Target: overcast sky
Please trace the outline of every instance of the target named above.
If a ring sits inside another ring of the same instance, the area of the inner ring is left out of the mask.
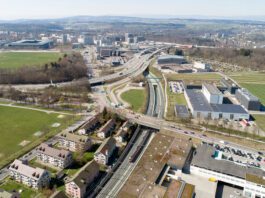
[[[185,15],[190,16],[190,15],[211,16],[252,16],[265,15],[265,0],[0,0],[0,19],[37,18],[55,18],[68,16],[85,15],[106,15],[141,16],[160,16],[164,15],[181,16]]]

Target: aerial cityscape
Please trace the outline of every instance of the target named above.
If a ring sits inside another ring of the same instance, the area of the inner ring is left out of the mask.
[[[265,2],[258,0],[225,0],[221,1],[209,0],[166,1],[150,0],[142,1],[100,0],[96,1],[72,0],[59,1],[17,0],[2,0],[0,6],[0,198],[261,198],[265,197]]]

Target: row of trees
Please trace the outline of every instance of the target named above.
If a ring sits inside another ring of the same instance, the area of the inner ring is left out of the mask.
[[[202,59],[216,60],[222,62],[242,66],[240,67],[248,68],[259,71],[261,70],[265,70],[265,49],[236,49],[224,48],[208,49],[204,49],[196,48],[188,51],[188,55],[195,57],[204,58]]]
[[[87,77],[87,68],[82,56],[78,53],[74,53],[70,55],[65,55],[56,62],[52,62],[48,64],[46,64],[41,67],[30,67],[26,66],[15,70],[7,69],[0,69],[0,84],[35,84],[55,82],[63,82],[81,78],[83,77]]]

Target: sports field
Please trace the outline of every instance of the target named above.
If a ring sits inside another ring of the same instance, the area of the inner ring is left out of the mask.
[[[41,112],[33,110],[24,109],[12,107],[4,106],[0,106],[0,155],[0,166],[10,160],[17,157],[17,155],[21,154],[35,146],[43,140],[46,136],[58,133],[64,127],[69,123],[68,121],[70,116],[59,116],[60,114],[53,113],[49,114],[45,112]]]
[[[146,95],[145,90],[143,90],[133,89],[123,93],[121,96],[122,99],[127,102],[131,105],[133,111],[137,112],[141,112],[143,110],[144,106],[146,103]]]
[[[53,52],[4,52],[0,53],[0,68],[10,68],[14,69],[19,68],[25,66],[41,66],[45,64],[53,61],[57,61],[60,56],[61,58],[62,54],[61,53]]]
[[[240,73],[232,74],[228,75],[231,77],[241,85],[239,86],[241,86],[247,89],[253,94],[259,98],[263,104],[264,106],[265,104],[265,73],[257,72],[243,72],[245,73]]]

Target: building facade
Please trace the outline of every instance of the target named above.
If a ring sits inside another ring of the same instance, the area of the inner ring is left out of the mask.
[[[53,166],[58,167],[63,169],[69,166],[73,162],[72,153],[68,151],[64,150],[60,150],[55,148],[53,148],[48,145],[43,143],[37,149],[37,159],[43,162],[43,163],[47,163]]]
[[[48,186],[50,181],[50,176],[49,172],[43,169],[39,168],[34,168],[29,166],[25,164],[21,161],[19,160],[15,160],[10,166],[9,168],[10,172],[10,177],[16,181],[35,189],[40,189]]]
[[[236,90],[236,95],[235,93],[236,98],[246,109],[254,111],[260,111],[261,107],[261,103],[257,97],[253,95],[248,91],[245,89],[240,89]]]
[[[99,173],[99,165],[94,161],[90,162],[88,162],[81,170],[76,173],[71,181],[67,182],[65,186],[66,188],[66,194],[72,198],[81,198],[85,197],[87,187],[93,182],[98,175]]]
[[[114,151],[116,147],[116,141],[113,137],[106,139],[97,150],[94,155],[94,160],[98,163],[103,165],[107,165],[109,162],[109,160]]]
[[[90,138],[86,136],[82,135],[79,135],[71,133],[64,133],[60,135],[59,144],[60,147],[63,147],[69,149],[70,151],[77,152],[82,152],[86,151],[90,149],[92,145],[92,142]]]

